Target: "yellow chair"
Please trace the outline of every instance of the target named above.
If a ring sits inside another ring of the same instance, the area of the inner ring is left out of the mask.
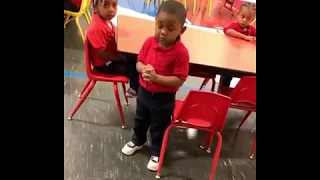
[[[89,10],[90,4],[90,0],[82,0],[82,1],[79,12],[74,12],[66,10],[64,10],[64,14],[68,16],[65,18],[64,27],[65,28],[68,21],[70,17],[71,16],[75,18],[75,21],[81,37],[84,43],[85,39],[84,34],[80,25],[79,18],[80,17],[84,14],[85,17],[88,24],[89,24],[91,20],[90,21],[89,16],[91,19],[91,16]]]
[[[151,6],[150,5],[151,0],[145,0],[147,4],[147,7]],[[187,10],[187,0],[184,0],[184,6]],[[165,2],[167,0],[161,0],[161,3]],[[182,0],[179,0],[180,3],[182,3]],[[157,0],[153,0],[155,1]]]
[[[256,18],[249,24],[252,25],[256,22]]]
[[[89,19],[87,21],[91,22],[92,20],[92,19],[90,11],[90,6],[92,1],[91,0],[87,0],[87,4],[86,9],[84,13],[85,17]]]
[[[207,5],[208,7],[209,5],[208,10],[209,8],[208,15],[210,19],[212,12],[213,0],[208,0],[207,0]],[[195,14],[196,6],[196,4],[197,0],[194,0],[193,5],[193,16]],[[209,1],[209,4],[208,2]]]

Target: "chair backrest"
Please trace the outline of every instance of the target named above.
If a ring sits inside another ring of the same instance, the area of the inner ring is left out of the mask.
[[[82,2],[80,8],[79,13],[82,12],[83,12],[89,8],[90,6],[90,0],[82,0]]]
[[[256,76],[243,76],[232,91],[230,95],[231,99],[231,103],[242,103],[256,106]]]
[[[222,130],[225,123],[226,118],[229,107],[231,102],[231,98],[217,93],[211,92],[201,91],[195,90],[191,90],[186,97],[180,110],[177,114],[175,118],[176,120],[184,122],[188,122],[188,119],[200,119],[209,122],[214,129],[220,131]]]
[[[90,42],[86,36],[85,40],[85,44],[84,48],[85,52],[85,64],[87,76],[90,78],[93,76],[92,73],[92,66],[91,64],[92,60],[92,56],[91,51],[92,53],[92,47],[90,43]]]
[[[92,2],[92,0],[87,0],[86,7],[85,6],[86,10],[91,8],[90,7],[90,6]]]

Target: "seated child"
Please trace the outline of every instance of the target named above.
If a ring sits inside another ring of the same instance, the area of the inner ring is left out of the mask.
[[[254,42],[256,41],[256,31],[255,27],[251,26],[250,24],[254,19],[256,12],[256,7],[251,3],[245,3],[240,6],[240,8],[237,17],[237,22],[234,22],[228,25],[224,28],[224,33],[229,36],[231,36],[249,41]],[[225,76],[221,77],[221,85],[225,87],[229,87],[232,79],[232,77],[228,76]]]
[[[180,37],[186,29],[184,25],[186,18],[186,10],[182,4],[173,0],[169,0],[161,4],[158,10],[155,21],[155,35],[148,38],[143,45],[138,56],[137,69],[140,74],[140,87],[138,93],[136,113],[134,121],[133,135],[131,141],[126,144],[122,149],[122,153],[129,156],[135,153],[135,151],[140,150],[147,141],[147,131],[150,126],[150,131],[152,146],[152,153],[147,168],[152,171],[158,171],[159,160],[163,137],[166,129],[171,123],[171,117],[173,113],[175,105],[175,97],[177,90],[181,87],[188,76],[189,62],[189,52],[180,40]]]
[[[138,73],[136,69],[136,56],[127,56],[132,58],[127,58],[123,55],[120,54],[117,50],[117,45],[115,37],[115,28],[110,19],[114,18],[117,12],[117,0],[94,0],[93,5],[95,12],[93,16],[92,21],[87,30],[86,36],[92,47],[93,56],[92,59],[92,64],[96,70],[102,73],[124,75],[128,77],[130,82],[130,87],[127,91],[127,97],[136,97],[136,93],[138,89],[139,85],[139,77]]]

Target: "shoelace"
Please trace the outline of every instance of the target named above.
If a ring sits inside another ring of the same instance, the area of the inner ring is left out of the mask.
[[[126,144],[131,148],[134,148],[136,145],[132,142],[131,141]]]
[[[160,162],[159,161],[159,157],[153,156],[151,156],[151,161],[155,162],[156,163]]]

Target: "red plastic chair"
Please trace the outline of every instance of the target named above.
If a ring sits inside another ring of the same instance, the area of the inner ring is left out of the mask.
[[[128,100],[125,94],[126,90],[125,85],[125,83],[128,83],[128,77],[120,75],[115,75],[100,73],[91,67],[91,45],[88,39],[86,37],[85,44],[85,58],[86,72],[88,77],[88,81],[86,83],[79,96],[80,99],[74,108],[68,120],[72,120],[72,118],[77,111],[90,93],[94,87],[98,80],[99,81],[108,82],[112,82],[113,84],[113,89],[117,104],[120,115],[121,122],[122,126],[122,128],[125,128],[125,124],[124,117],[120,100],[118,89],[118,83],[122,83],[122,87],[124,94],[126,102],[126,105],[128,105]]]
[[[158,170],[157,173],[156,178],[159,179],[163,162],[170,131],[173,127],[179,126],[180,127],[193,128],[206,131],[217,136],[217,144],[215,153],[213,159],[213,164],[212,166],[210,180],[214,179],[215,172],[219,157],[222,144],[222,138],[220,133],[225,123],[227,112],[231,102],[231,98],[217,93],[194,90],[189,92],[186,98],[183,102],[178,100],[176,102],[176,106],[175,111],[173,117],[174,120],[170,126],[166,129],[163,140]]]
[[[248,111],[238,127],[238,129],[240,128],[247,119],[252,112],[256,112],[256,77],[254,76],[245,76],[240,79],[240,80],[237,85],[233,88],[221,86],[219,86],[219,93],[227,96],[231,97],[231,108],[234,108],[243,110]]]
[[[254,159],[255,158],[256,146],[256,132],[254,132],[254,139],[252,148],[251,153],[249,157],[251,158],[249,159]]]
[[[240,79],[240,80],[237,85],[233,88],[221,86],[219,86],[219,93],[225,95],[229,96],[231,99],[231,108],[239,109],[243,110],[248,111],[237,128],[239,129],[244,123],[252,112],[256,112],[256,77],[254,76],[245,76]],[[254,134],[254,141],[250,157],[252,159],[254,159],[255,150],[256,142],[256,134]]]
[[[218,11],[219,14],[220,12],[222,7],[226,8],[228,10],[232,13],[231,16],[232,18],[233,16],[233,7],[235,0],[225,0],[222,6],[221,5]]]

